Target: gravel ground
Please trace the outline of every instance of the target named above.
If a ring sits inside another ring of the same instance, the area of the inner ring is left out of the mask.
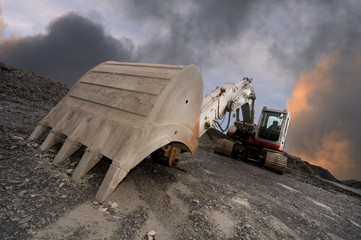
[[[214,141],[207,135],[202,136],[199,148],[194,155],[184,154],[179,168],[170,168],[154,163],[148,158],[134,168],[106,201],[101,204],[94,200],[95,194],[110,164],[110,160],[104,159],[89,172],[81,183],[74,183],[70,177],[82,155],[82,149],[58,167],[52,166],[52,160],[61,145],[45,152],[39,152],[38,146],[41,142],[31,143],[26,140],[36,125],[57,102],[66,94],[67,90],[65,86],[27,71],[17,70],[0,64],[0,179],[0,239],[7,239],[195,239],[361,239],[361,194],[357,191],[351,190],[319,178],[295,157],[289,157],[289,171],[282,176],[254,165],[214,154]]]

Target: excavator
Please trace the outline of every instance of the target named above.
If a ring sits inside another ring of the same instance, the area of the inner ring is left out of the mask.
[[[221,125],[218,121],[228,113],[229,118],[232,112],[242,109],[243,121],[235,121],[235,127],[230,127],[229,135],[234,128],[234,137],[244,125],[252,135],[250,126],[253,126],[255,93],[252,84],[252,79],[246,78],[235,84],[227,83],[222,87],[218,87],[203,100],[203,79],[199,68],[194,65],[173,65],[134,63],[107,61],[96,66],[82,76],[59,103],[40,121],[30,136],[28,141],[35,141],[47,134],[40,146],[40,150],[44,151],[59,143],[63,145],[53,160],[53,165],[59,165],[84,145],[86,149],[72,176],[75,181],[79,180],[104,157],[112,161],[106,174],[96,194],[96,199],[100,202],[104,201],[124,178],[128,172],[148,156],[174,167],[179,165],[179,157],[182,152],[195,152],[198,146],[200,137],[214,125]],[[254,142],[262,139],[263,143],[269,144],[276,141],[271,137],[261,137],[272,133],[263,129],[276,116],[264,111],[265,119],[257,130],[252,132],[257,133]],[[217,149],[229,155],[240,153],[239,149],[247,145],[232,142],[217,146]],[[281,113],[277,119],[287,119],[285,113]]]
[[[286,141],[287,132],[290,121],[290,114],[285,108],[283,111],[274,109],[270,109],[264,106],[259,118],[260,120],[257,125],[244,118],[244,121],[240,121],[239,116],[239,109],[236,110],[236,119],[233,126],[229,127],[227,134],[232,140],[218,138],[214,152],[219,154],[239,159],[243,159],[259,163],[265,167],[281,174],[285,172],[287,165],[287,158],[283,153]],[[248,109],[241,109],[244,111],[248,111]]]

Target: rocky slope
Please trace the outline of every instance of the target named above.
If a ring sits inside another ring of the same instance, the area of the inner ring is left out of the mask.
[[[201,139],[199,148],[194,155],[184,153],[180,168],[170,168],[154,163],[148,158],[132,170],[104,204],[95,201],[94,197],[111,161],[104,159],[89,172],[81,183],[76,183],[71,180],[70,176],[80,159],[83,149],[58,167],[52,166],[52,160],[60,146],[46,152],[39,152],[38,143],[30,143],[26,140],[36,125],[57,102],[66,94],[67,90],[65,86],[27,71],[19,70],[0,64],[0,71],[0,197],[0,239],[144,239],[148,233],[152,232],[157,240],[166,239],[361,239],[361,196],[359,192],[320,178],[324,176],[330,177],[324,170],[316,169],[297,157],[289,156],[287,173],[279,175],[254,165],[214,154],[214,135],[205,135]]]

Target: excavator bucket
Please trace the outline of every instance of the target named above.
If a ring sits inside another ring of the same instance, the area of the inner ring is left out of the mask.
[[[199,121],[203,99],[203,82],[199,67],[192,65],[187,66],[127,63],[109,61],[98,65],[81,77],[68,93],[39,123],[28,140],[35,140],[47,133],[47,137],[40,147],[41,150],[46,150],[65,139],[62,147],[54,159],[54,164],[59,164],[65,160],[82,146],[86,146],[86,150],[73,174],[73,179],[78,180],[86,173],[104,156],[113,160],[97,193],[96,198],[101,203],[108,197],[129,171],[154,151],[168,144],[175,144],[180,149],[194,153],[198,146],[199,138]]]

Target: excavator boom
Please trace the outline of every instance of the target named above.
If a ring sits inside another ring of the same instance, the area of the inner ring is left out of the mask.
[[[218,87],[209,94],[203,101],[202,110],[200,118],[200,136],[202,136],[209,128],[215,124],[217,120],[223,116],[226,112],[230,113],[241,107],[244,109],[248,108],[253,110],[254,102],[255,98],[256,98],[254,90],[252,86],[252,79],[248,78],[244,78],[243,80],[235,84],[230,83],[226,83],[223,87]],[[244,119],[248,119],[248,121],[253,123],[254,117],[254,111],[248,110],[250,111],[242,111]]]

